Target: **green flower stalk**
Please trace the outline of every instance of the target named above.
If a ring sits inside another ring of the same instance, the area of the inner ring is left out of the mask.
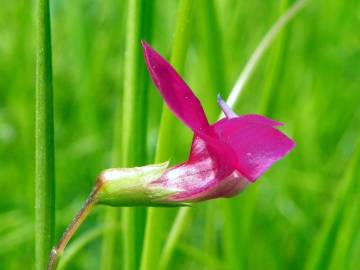
[[[131,168],[111,168],[104,171],[98,176],[95,186],[81,209],[67,229],[56,246],[52,249],[47,270],[55,269],[58,259],[62,254],[67,244],[82,223],[91,211],[95,205],[124,206],[138,206],[142,205],[155,206],[182,206],[186,205],[185,203],[167,200],[169,197],[177,192],[176,190],[166,189],[151,184],[162,176],[168,167],[168,162],[164,163]]]

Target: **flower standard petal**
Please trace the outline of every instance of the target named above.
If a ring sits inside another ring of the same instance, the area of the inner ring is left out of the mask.
[[[190,128],[196,133],[206,133],[210,132],[209,124],[200,102],[187,85],[177,73],[173,67],[159,54],[154,50],[143,40],[142,43],[144,50],[145,59],[148,70],[155,85],[173,113],[180,119]]]
[[[213,151],[224,156],[228,159],[233,159],[236,153],[232,153],[232,149],[218,139],[216,135],[210,127],[200,102],[191,90],[174,69],[162,56],[153,49],[144,41],[141,42],[144,49],[145,60],[152,79],[155,85],[171,110],[182,122],[192,129],[194,133],[203,139]]]

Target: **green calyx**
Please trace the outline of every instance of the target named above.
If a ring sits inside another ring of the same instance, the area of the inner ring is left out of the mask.
[[[99,176],[97,184],[99,187],[96,197],[97,204],[101,204],[113,206],[164,206],[179,205],[177,202],[170,202],[165,199],[176,193],[176,190],[169,190],[165,188],[152,186],[150,184],[161,177],[167,168],[169,163],[165,162],[160,164],[154,164],[141,167],[127,168],[113,168],[103,171]]]

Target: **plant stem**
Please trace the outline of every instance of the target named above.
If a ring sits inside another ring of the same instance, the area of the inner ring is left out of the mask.
[[[51,270],[56,269],[58,259],[62,254],[68,243],[74,234],[75,233],[96,204],[96,198],[97,192],[101,186],[98,181],[95,186],[93,190],[90,194],[88,198],[85,202],[83,206],[73,220],[66,230],[56,246],[55,245],[51,251],[47,270]]]
[[[143,251],[141,263],[141,270],[148,270],[155,269],[159,259],[161,246],[160,235],[163,223],[161,221],[164,213],[162,209],[149,208],[148,210],[145,235]],[[181,0],[178,9],[176,27],[172,52],[171,58],[170,62],[179,73],[182,70],[186,57],[187,46],[189,37],[189,30],[193,0]],[[155,161],[158,162],[167,160],[173,151],[174,145],[174,141],[171,135],[174,131],[174,126],[175,118],[164,104],[161,118],[161,122],[159,131],[157,148]]]
[[[36,113],[35,117],[36,121],[35,136],[36,140],[35,159],[36,166],[35,179],[35,269],[42,270],[46,268],[48,257],[54,238],[54,222],[55,218],[54,209],[55,194],[54,163],[53,109],[52,69],[51,44],[50,15],[49,4],[49,0],[37,0],[36,3],[36,97]]]

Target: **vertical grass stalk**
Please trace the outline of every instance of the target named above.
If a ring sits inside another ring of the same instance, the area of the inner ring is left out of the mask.
[[[163,209],[149,208],[147,218],[143,252],[141,262],[141,270],[147,270],[156,269],[159,260],[161,245],[161,231],[162,225],[161,219],[163,215],[162,210]],[[176,27],[171,57],[170,62],[179,73],[182,70],[185,62],[189,35],[189,31],[193,1],[191,0],[181,0],[178,9]],[[157,148],[155,161],[158,162],[167,160],[173,151],[174,145],[174,141],[171,135],[174,131],[174,125],[175,117],[170,112],[164,104],[161,119]]]
[[[215,98],[219,92],[222,96],[227,88],[227,66],[225,62],[223,47],[223,34],[220,30],[219,21],[217,15],[218,10],[216,10],[214,0],[202,0],[197,2],[198,6],[196,10],[198,12],[199,28],[199,53],[202,58],[203,69],[206,82],[202,86],[203,92],[199,94],[204,97],[204,100],[208,100],[208,108],[206,114],[210,122],[216,121],[219,112],[219,108]],[[214,258],[218,255],[216,248],[218,242],[216,230],[215,213],[214,208],[219,207],[219,202],[212,201],[205,204],[206,209],[205,214],[205,222],[203,237],[204,241],[203,246],[203,250],[210,256]],[[224,244],[232,243],[233,237],[228,238],[224,237]],[[226,265],[228,265],[228,258],[227,249],[225,249]],[[224,226],[225,235],[229,230],[230,226]],[[232,215],[225,221],[231,222]],[[225,203],[231,206],[231,201],[225,201]],[[179,223],[180,216],[176,218]]]
[[[224,221],[224,240],[225,254],[228,265],[228,269],[246,269],[247,256],[246,252],[250,247],[251,243],[249,237],[251,235],[251,231],[259,185],[256,185],[247,191],[242,197],[238,199],[238,203],[234,205],[234,201],[225,201],[223,205]],[[282,56],[281,54],[284,40],[280,35],[281,31],[277,31],[275,36],[268,40],[268,46],[272,43],[271,57],[269,61],[269,69],[264,80],[264,85],[257,113],[267,115],[271,106],[271,98],[273,95],[274,89],[273,85],[274,81],[274,77],[278,75],[279,70],[277,67],[279,60]],[[279,12],[281,15],[286,8],[287,0],[282,0],[279,5]],[[234,218],[239,211],[239,203],[241,206],[241,220]],[[256,54],[257,49],[251,57],[249,63]],[[255,67],[257,62],[253,62],[251,66]],[[238,235],[237,239],[236,239],[230,235]],[[264,53],[267,47],[262,47]],[[246,84],[246,79],[243,83],[243,88]],[[240,253],[234,252],[236,250],[241,252]],[[283,14],[279,20],[284,16]],[[275,37],[277,37],[276,42],[275,41]],[[260,61],[261,57],[257,59]]]
[[[159,270],[166,270],[169,264],[173,253],[175,249],[176,245],[179,240],[182,231],[184,231],[190,221],[191,213],[190,208],[181,208],[178,213],[174,222],[171,229],[161,253],[159,264]]]
[[[139,32],[139,25],[141,22],[141,1],[136,0],[132,1],[128,1],[127,30],[124,64],[124,86],[123,109],[123,113],[124,117],[122,119],[123,132],[122,137],[122,149],[123,153],[122,158],[122,166],[130,166],[134,165],[135,159],[135,153],[134,149],[136,141],[134,136],[138,136],[141,134],[136,134],[136,125],[137,115],[136,106],[137,92],[139,91],[137,83],[137,73],[140,41]],[[123,258],[123,269],[128,270],[135,270],[135,213],[136,209],[124,208],[122,212],[123,232],[122,236]]]
[[[196,9],[197,19],[199,27],[197,36],[199,40],[199,54],[203,68],[204,74],[201,75],[206,79],[205,83],[202,87],[203,91],[199,94],[204,100],[208,100],[206,114],[210,122],[213,122],[217,117],[219,109],[215,98],[218,93],[223,94],[227,88],[226,79],[226,65],[222,45],[223,36],[220,30],[215,4],[213,0],[202,0],[196,2]]]
[[[51,36],[49,0],[37,0],[36,3],[36,113],[35,117],[36,121],[35,136],[36,143],[35,156],[36,169],[35,174],[35,269],[40,270],[46,269],[47,263],[54,237],[54,221],[55,217],[54,212],[55,191],[54,166],[54,147],[53,124],[53,98],[52,75]]]
[[[114,141],[113,166],[129,167],[142,165],[146,160],[146,145],[147,123],[146,111],[147,107],[147,80],[145,80],[145,68],[140,41],[144,38],[148,40],[151,35],[151,28],[153,4],[151,1],[141,0],[134,0],[127,3],[127,14],[126,39],[124,63],[124,76],[122,106],[118,106]],[[139,260],[141,249],[141,243],[142,235],[138,235],[139,230],[141,232],[143,226],[141,222],[144,210],[137,208],[124,208],[122,211],[123,235],[122,240],[123,262],[122,264],[124,269],[129,270],[138,269]],[[111,230],[105,234],[102,258],[102,269],[106,270],[114,268],[114,247],[115,231]],[[108,225],[114,224],[116,220],[116,210],[109,209],[107,215]]]
[[[307,256],[306,266],[304,269],[308,270],[329,269],[331,262],[336,263],[336,259],[342,260],[341,259],[342,254],[333,253],[337,249],[346,253],[349,247],[346,241],[342,241],[339,237],[344,231],[346,228],[347,224],[346,224],[348,211],[353,207],[356,202],[360,185],[359,186],[360,177],[359,173],[360,167],[360,141],[358,143],[352,158],[343,178],[338,183],[334,199],[330,207],[328,216],[325,220],[323,225],[315,239],[313,248],[309,250],[309,256]],[[334,245],[339,243],[342,244],[341,248]],[[345,265],[341,265],[340,267],[345,267]]]
[[[114,260],[116,240],[116,234],[115,225],[118,218],[118,211],[119,209],[111,207],[108,207],[105,212],[104,222],[110,229],[105,232],[104,233],[102,241],[101,253],[100,264],[100,269],[103,270],[109,270],[114,268]]]

